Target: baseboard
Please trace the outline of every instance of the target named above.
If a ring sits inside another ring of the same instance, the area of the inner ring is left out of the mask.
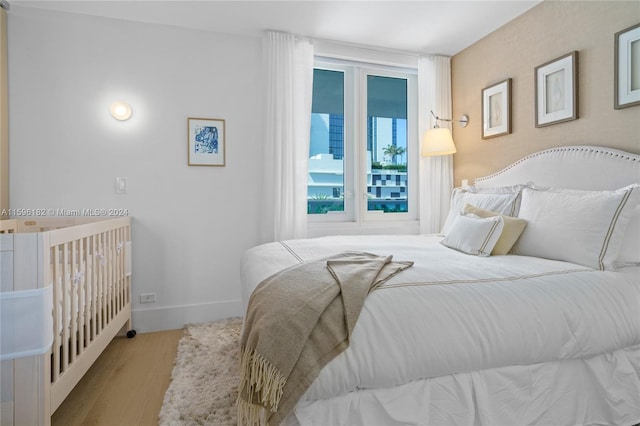
[[[218,320],[225,318],[243,315],[242,304],[240,300],[234,300],[230,301],[205,303],[190,305],[165,307],[132,311],[132,318],[133,328],[139,333],[176,329],[183,328],[186,324],[193,323],[200,323]]]

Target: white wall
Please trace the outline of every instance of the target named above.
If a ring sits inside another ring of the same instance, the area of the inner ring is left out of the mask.
[[[239,261],[242,251],[258,243],[260,180],[262,165],[260,79],[261,40],[145,24],[55,12],[12,5],[8,25],[9,56],[10,198],[11,208],[126,208],[133,219],[133,289],[134,327],[139,331],[179,328],[188,323],[241,315]],[[187,167],[187,120],[189,116],[226,119],[226,167]],[[109,114],[109,105],[116,100],[125,100],[133,106],[133,116],[128,122],[116,122]],[[128,177],[129,194],[116,195],[114,183],[117,176]],[[157,293],[157,303],[140,305],[139,293]]]

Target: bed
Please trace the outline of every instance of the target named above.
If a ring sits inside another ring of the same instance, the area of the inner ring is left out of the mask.
[[[136,335],[131,325],[131,226],[129,217],[101,220],[84,220],[80,218],[38,218],[0,220],[0,249],[2,265],[2,277],[0,299],[2,303],[2,374],[1,378],[2,408],[0,424],[48,425],[52,415],[112,339],[118,334]]]
[[[281,423],[289,425],[462,425],[565,424],[633,425],[640,422],[640,211],[637,185],[640,181],[640,155],[603,147],[578,146],[553,148],[526,157],[494,175],[476,179],[474,186],[453,190],[450,213],[441,235],[369,236],[338,236],[274,242],[247,250],[242,261],[242,289],[245,306],[259,283],[281,271],[343,252],[365,252],[414,262],[413,266],[388,279],[367,296],[349,340],[349,347],[326,364]],[[468,236],[490,221],[491,229],[514,222],[504,216],[514,216],[526,224],[505,255],[487,253],[488,230],[481,244],[469,244]],[[502,213],[484,217],[468,211]]]

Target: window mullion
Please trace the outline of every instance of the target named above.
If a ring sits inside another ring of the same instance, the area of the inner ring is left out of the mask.
[[[358,182],[358,198],[359,202],[358,215],[358,222],[364,222],[368,204],[367,184],[368,185],[366,170],[367,172],[368,153],[366,149],[367,145],[367,100],[366,96],[367,90],[366,71],[360,67],[358,70],[358,80],[357,84],[358,96],[357,115],[358,138],[355,144],[358,156],[357,170]]]
[[[357,91],[355,87],[356,76],[353,68],[349,67],[345,71],[345,159],[345,198],[346,220],[351,221],[358,221],[359,198],[357,168],[357,151],[355,142],[358,137],[358,127],[355,123],[357,99]]]

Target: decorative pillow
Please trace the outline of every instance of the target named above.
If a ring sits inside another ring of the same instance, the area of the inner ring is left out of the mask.
[[[486,218],[481,218],[475,215],[469,214],[459,214],[454,220],[450,230],[446,237],[442,240],[442,244],[450,248],[469,254],[481,256],[485,257],[490,255],[503,230],[504,225],[504,221],[501,216],[497,216]]]
[[[621,246],[615,263],[619,265],[640,264],[640,206],[637,205],[629,221],[623,237]]]
[[[473,186],[461,188],[455,188],[452,193],[449,212],[442,230],[442,234],[447,235],[454,220],[463,209],[466,204],[470,204],[474,206],[508,216],[517,216],[520,197],[522,189],[526,185],[515,185],[513,186],[490,188],[477,188]]]
[[[522,200],[518,216],[529,223],[511,252],[516,254],[540,257],[571,262],[602,270],[613,269],[628,222],[640,199],[640,186],[633,184],[615,191],[585,191],[551,188],[547,190],[523,189]]]
[[[526,220],[505,216],[493,211],[485,210],[469,204],[466,204],[463,210],[466,214],[473,214],[479,217],[484,218],[497,216],[501,216],[504,221],[504,227],[501,235],[491,253],[491,255],[507,255],[524,230],[527,224]]]

